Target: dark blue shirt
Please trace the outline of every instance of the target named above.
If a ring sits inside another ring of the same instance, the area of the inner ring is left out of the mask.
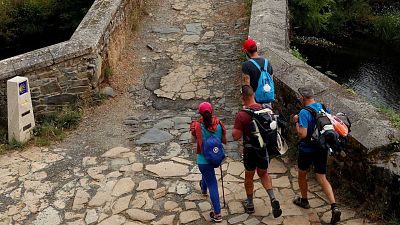
[[[307,137],[311,136],[313,134],[315,127],[316,123],[316,119],[312,116],[311,112],[307,111],[306,109],[302,109],[299,114],[299,126],[303,128],[307,128]],[[299,146],[299,150],[305,152],[313,152],[317,150],[316,148],[312,146],[303,139],[300,142]],[[314,109],[319,113],[322,109],[322,104],[318,102],[314,102],[314,103],[307,105],[308,106]],[[329,113],[329,111],[327,108],[327,112]]]

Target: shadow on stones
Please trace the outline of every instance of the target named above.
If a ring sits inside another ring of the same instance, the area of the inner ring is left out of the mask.
[[[160,59],[152,63],[151,62],[151,66],[147,66],[147,70],[148,72],[147,77],[145,81],[145,88],[150,91],[153,91],[160,88],[160,84],[161,80],[162,77],[167,75],[171,67],[172,63],[171,59],[166,58],[164,59]]]
[[[198,104],[205,100],[173,100],[165,98],[159,98],[155,95],[153,94],[151,98],[153,107],[158,110],[162,110],[167,109],[171,110],[182,111],[190,109],[195,110],[197,109]]]

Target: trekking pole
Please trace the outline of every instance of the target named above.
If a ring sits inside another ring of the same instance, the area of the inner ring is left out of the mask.
[[[225,198],[224,189],[223,176],[222,165],[220,165],[221,176],[222,188],[223,197],[224,209],[226,206]]]

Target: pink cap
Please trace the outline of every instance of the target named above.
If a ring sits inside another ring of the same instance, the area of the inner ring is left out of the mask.
[[[203,102],[199,104],[198,108],[198,112],[202,115],[207,111],[211,113],[213,112],[211,104],[208,102]]]

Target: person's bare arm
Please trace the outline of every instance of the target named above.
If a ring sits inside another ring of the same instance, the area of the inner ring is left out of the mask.
[[[246,74],[243,74],[243,85],[250,85],[250,76]]]
[[[306,138],[307,134],[307,128],[300,127],[299,123],[298,122],[298,115],[295,115],[294,117],[294,121],[296,124],[296,130],[298,135],[300,139],[302,139]]]
[[[243,132],[241,130],[237,129],[233,129],[232,134],[232,138],[233,136],[234,141],[236,141],[240,140],[243,134]]]

